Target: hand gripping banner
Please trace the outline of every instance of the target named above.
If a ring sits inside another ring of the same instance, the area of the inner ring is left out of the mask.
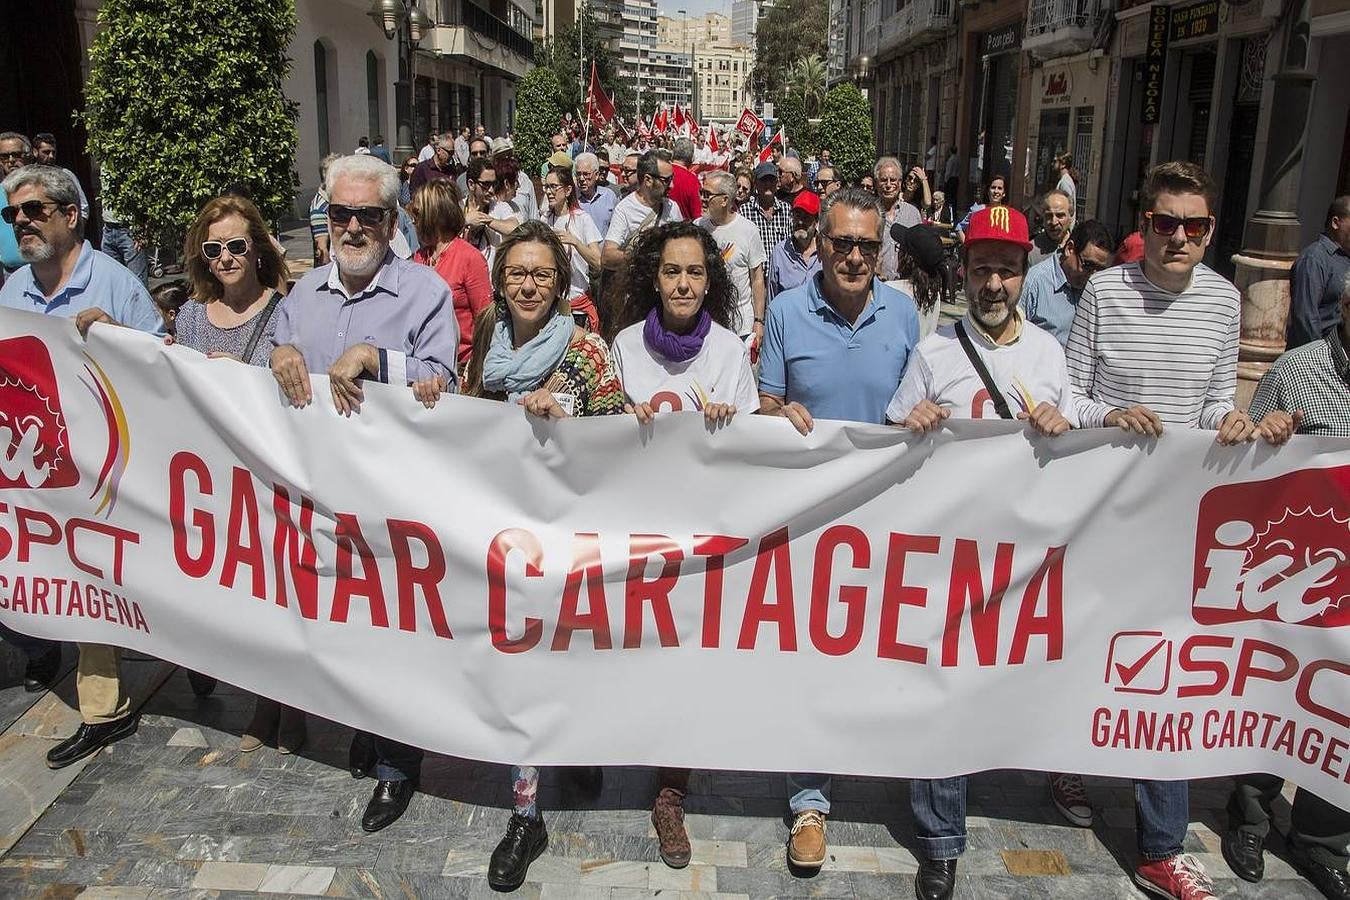
[[[65,320],[0,313],[0,622],[33,635],[132,647],[354,726],[460,757],[535,764],[634,764],[935,777],[1002,767],[1169,779],[1268,770],[1350,807],[1350,441],[1297,437],[1285,448],[1215,446],[1212,433],[1172,429],[1154,442],[1094,429],[1042,440],[1017,423],[961,422],[930,437],[879,427],[823,421],[804,439],[784,420],[747,415],[711,434],[698,414],[542,422],[507,404],[450,396],[426,411],[404,387],[370,385],[358,416],[339,417],[320,376],[309,408],[287,409],[268,371],[203,356],[124,329],[95,326],[86,344]]]

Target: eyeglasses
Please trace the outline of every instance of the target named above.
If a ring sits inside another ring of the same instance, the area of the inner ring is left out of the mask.
[[[560,190],[563,186],[559,183],[545,183],[543,186],[543,190],[547,193],[551,193]]]
[[[18,205],[7,206],[0,210],[0,218],[7,224],[13,225],[21,210],[25,218],[31,221],[42,221],[47,219],[48,215],[46,211],[48,207],[60,208],[63,204],[48,201],[30,200]]]
[[[328,211],[328,220],[335,225],[346,226],[354,216],[360,226],[364,228],[373,228],[379,226],[390,212],[389,208],[378,206],[350,206],[338,204],[330,204]]]
[[[625,177],[629,177],[636,174],[636,168],[622,167],[621,170],[621,174]]]
[[[822,232],[822,236],[829,240],[834,253],[843,257],[849,256],[856,248],[864,258],[874,258],[878,256],[883,242],[877,240],[856,238],[830,235]]]
[[[205,241],[201,245],[201,253],[205,259],[213,261],[221,257],[223,251],[228,251],[232,257],[242,257],[250,250],[250,243],[246,237],[238,237],[223,242],[216,240]]]
[[[506,284],[511,286],[522,285],[527,276],[531,278],[538,287],[552,287],[557,277],[558,269],[550,267],[546,267],[530,270],[514,266],[504,267],[503,276]]]
[[[477,185],[485,190],[491,190],[495,188],[498,182],[495,178],[491,179],[472,179],[472,183]]]
[[[1167,237],[1172,236],[1178,227],[1183,227],[1186,238],[1196,240],[1205,236],[1210,230],[1213,224],[1213,218],[1208,216],[1184,217],[1178,217],[1160,213],[1149,212],[1144,215],[1150,223],[1152,231],[1157,235]]]
[[[416,169],[417,163],[413,161],[409,161],[403,165],[403,169]]]
[[[827,186],[833,184],[838,183],[838,179],[834,179],[816,179],[814,183],[817,187],[822,189]]]
[[[671,185],[673,181],[673,174],[668,176],[663,176],[659,175],[654,175],[646,176],[660,182],[668,189]]]
[[[469,154],[470,158],[482,158],[488,156],[488,150],[471,150]]]
[[[25,153],[21,150],[17,151],[12,151],[0,152],[0,160],[23,160],[25,157]]]
[[[732,195],[722,192],[712,192],[705,190],[700,190],[699,196],[701,201],[708,202],[717,197],[731,197]]]

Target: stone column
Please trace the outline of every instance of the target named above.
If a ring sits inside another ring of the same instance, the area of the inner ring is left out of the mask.
[[[1309,0],[1296,0],[1288,14],[1282,17],[1276,37],[1280,63],[1274,82],[1267,152],[1260,188],[1258,209],[1246,225],[1244,250],[1232,258],[1236,267],[1235,282],[1242,295],[1237,397],[1239,407],[1246,408],[1258,382],[1284,349],[1290,304],[1289,270],[1300,251],[1301,226],[1297,210],[1306,136],[1316,77],[1310,69]]]

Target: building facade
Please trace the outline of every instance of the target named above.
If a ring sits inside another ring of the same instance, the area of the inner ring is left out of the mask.
[[[904,166],[925,165],[929,147],[938,146],[936,165],[939,183],[948,148],[955,142],[957,79],[956,0],[902,0],[896,8],[883,5],[872,72],[872,94],[878,151],[898,157]]]
[[[700,123],[714,121],[720,124],[735,123],[744,107],[752,106],[751,75],[755,61],[754,51],[747,46],[714,45],[698,48],[694,56],[695,85],[693,99],[693,107]]]
[[[655,110],[663,106],[673,106],[676,102],[688,106],[693,90],[691,59],[687,44],[682,48],[672,45],[658,45],[649,56],[647,61],[649,72],[648,87],[651,109]]]

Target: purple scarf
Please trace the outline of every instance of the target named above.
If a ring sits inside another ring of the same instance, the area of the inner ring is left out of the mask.
[[[676,362],[686,362],[698,355],[711,328],[711,317],[706,309],[701,308],[693,330],[688,334],[677,334],[666,329],[662,323],[660,308],[655,306],[646,317],[643,333],[645,343],[649,349],[663,358]]]

